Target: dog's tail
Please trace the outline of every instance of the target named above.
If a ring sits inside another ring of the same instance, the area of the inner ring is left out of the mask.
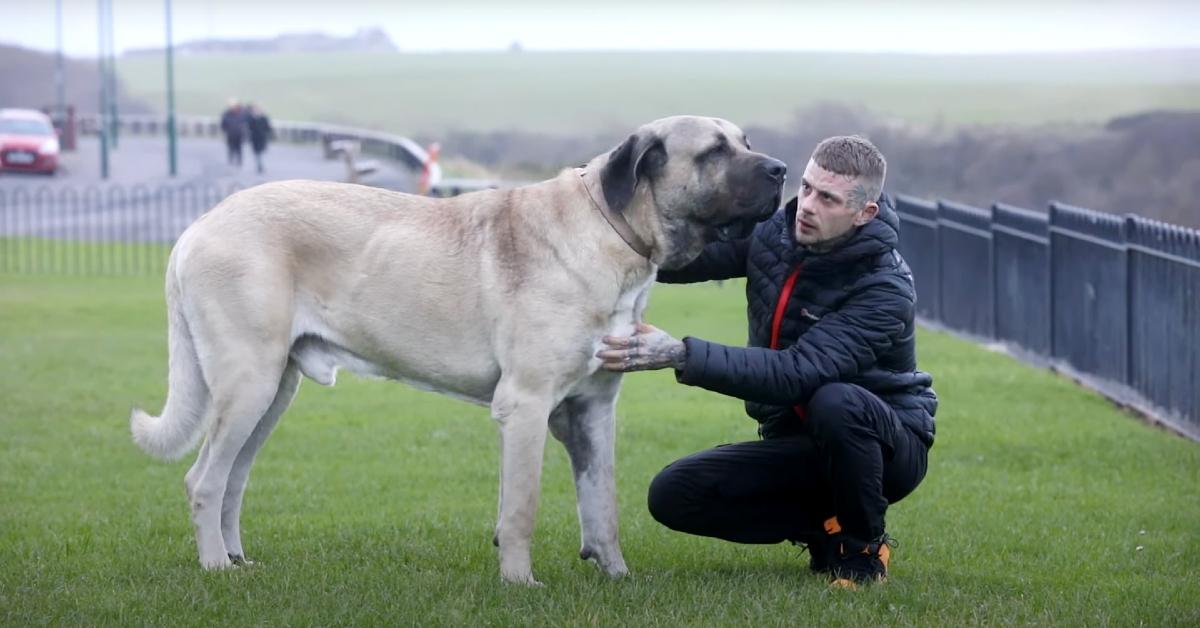
[[[176,460],[194,448],[203,431],[202,426],[209,402],[209,391],[204,379],[194,342],[182,309],[181,297],[172,262],[168,270],[167,290],[169,367],[167,400],[161,416],[155,417],[135,407],[131,413],[131,429],[134,442],[145,452],[156,458],[164,460]]]

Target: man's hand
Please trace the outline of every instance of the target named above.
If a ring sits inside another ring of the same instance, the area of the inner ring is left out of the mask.
[[[678,369],[683,368],[686,360],[686,347],[683,342],[675,339],[665,332],[648,324],[640,323],[636,327],[635,335],[626,337],[605,336],[602,340],[608,346],[595,355],[602,359],[601,368],[611,371],[624,372],[660,369],[670,367]]]

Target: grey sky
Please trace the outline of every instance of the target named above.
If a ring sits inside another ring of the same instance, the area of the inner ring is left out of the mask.
[[[556,2],[487,2],[452,0],[173,0],[175,39],[268,37],[283,32],[322,30],[345,35],[360,27],[382,26],[405,51],[496,50],[518,41],[528,50],[625,49],[828,50],[976,53],[993,52],[1200,47],[1200,2],[1160,1],[1071,0],[954,2],[933,0],[787,2],[758,0],[667,2],[615,0],[600,3]],[[50,50],[55,47],[55,0],[0,0],[0,42]],[[163,45],[163,0],[113,0],[117,50]],[[62,0],[64,13],[64,48],[73,56],[94,56],[97,48],[96,0]]]

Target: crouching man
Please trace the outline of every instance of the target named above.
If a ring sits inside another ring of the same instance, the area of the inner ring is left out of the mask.
[[[689,336],[679,340],[650,325],[641,325],[634,336],[605,338],[606,348],[599,352],[604,368],[622,372],[673,367],[679,382],[745,400],[747,413],[759,422],[761,440],[723,445],[685,457],[664,468],[651,483],[648,500],[652,516],[676,531],[745,543],[776,543],[787,540],[809,547],[811,569],[829,574],[834,585],[850,587],[886,578],[891,550],[884,523],[887,507],[911,493],[925,477],[928,452],[934,441],[937,401],[929,374],[917,370],[914,342],[914,286],[910,270],[897,251],[899,221],[887,197],[881,196],[886,172],[885,158],[868,140],[853,136],[827,138],[817,146],[804,172],[799,195],[743,240],[710,244],[697,260],[679,271],[659,272],[658,281],[677,284],[746,276],[749,324],[749,347],[725,346]]]

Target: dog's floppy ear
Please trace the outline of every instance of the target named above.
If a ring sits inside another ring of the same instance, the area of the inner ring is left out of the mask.
[[[633,134],[609,154],[609,158],[599,173],[604,197],[610,209],[618,213],[623,212],[631,200],[638,181],[642,177],[651,176],[666,163],[666,151],[662,139],[651,133]]]

